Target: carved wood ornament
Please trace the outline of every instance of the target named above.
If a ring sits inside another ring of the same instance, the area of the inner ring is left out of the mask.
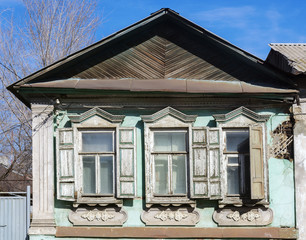
[[[69,218],[70,222],[72,222],[74,226],[80,226],[93,225],[97,226],[101,225],[101,226],[105,225],[122,226],[123,224],[127,219],[127,213],[123,210],[119,208],[112,208],[109,207],[105,208],[79,208],[69,214]]]

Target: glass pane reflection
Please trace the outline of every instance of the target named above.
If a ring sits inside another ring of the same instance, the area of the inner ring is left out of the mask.
[[[96,176],[95,171],[95,157],[93,156],[83,156],[83,192],[86,194],[95,194],[96,192],[96,184],[95,180]]]
[[[186,194],[186,171],[185,156],[181,156],[183,155],[179,156],[173,156],[172,161],[172,166],[173,172],[172,170],[173,178],[173,193],[176,194]]]
[[[249,152],[249,134],[248,130],[244,130],[246,131],[235,131],[231,132],[231,131],[226,132],[226,147],[227,151],[239,152],[240,153],[245,153]]]
[[[113,192],[113,157],[111,156],[100,156],[100,193],[103,194],[112,194]]]
[[[154,150],[157,151],[165,151],[169,152],[178,151],[185,151],[186,149],[186,132],[155,132],[154,135]]]
[[[166,155],[159,155],[155,156],[155,193],[158,194],[168,194],[168,170],[168,156]]]
[[[112,152],[113,150],[113,133],[111,132],[83,132],[82,135],[82,151],[85,152]]]

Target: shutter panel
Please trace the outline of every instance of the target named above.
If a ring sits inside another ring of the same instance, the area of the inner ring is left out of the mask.
[[[118,145],[117,143],[118,149],[116,162],[117,164],[117,198],[134,198],[136,195],[136,145],[135,128],[131,127],[130,128],[126,127],[120,127],[118,133],[117,138]]]
[[[209,195],[210,199],[221,199],[221,186],[220,165],[220,158],[221,160],[220,151],[220,128],[209,128],[208,135],[208,139],[209,147],[208,145],[209,166]]]
[[[192,130],[192,154],[190,154],[190,173],[191,178],[190,191],[191,198],[208,198],[208,162],[207,139],[207,127],[193,127]]]
[[[250,127],[250,162],[251,170],[250,168],[251,175],[250,173],[251,181],[251,199],[263,199],[264,197],[264,178],[263,151],[263,138],[262,127],[258,126],[254,126]]]
[[[57,145],[57,185],[57,197],[59,200],[74,201],[75,199],[74,193],[75,189],[74,168],[74,153],[73,132],[72,128],[62,128],[57,130],[57,139],[56,137]]]

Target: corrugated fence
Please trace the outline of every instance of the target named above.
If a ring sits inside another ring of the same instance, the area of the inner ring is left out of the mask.
[[[27,240],[27,234],[29,225],[30,207],[30,191],[28,186],[27,193],[8,193],[12,196],[0,196],[0,240]]]

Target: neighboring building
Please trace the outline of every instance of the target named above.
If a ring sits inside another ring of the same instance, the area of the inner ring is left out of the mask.
[[[256,57],[189,21],[170,9],[163,9],[124,29],[13,84],[8,88],[33,111],[33,216],[30,232],[30,240],[47,239],[145,238],[274,239],[296,239],[294,173],[292,146],[292,121],[291,106],[299,98],[296,86],[282,73]]]
[[[293,107],[294,125],[294,166],[295,170],[296,212],[296,223],[299,230],[299,239],[306,239],[306,195],[305,197],[306,189],[306,44],[292,43],[278,43],[276,44],[270,44],[271,50],[266,60],[267,63],[286,73],[291,80],[296,84],[299,90],[299,98],[297,102]]]
[[[27,174],[19,172],[13,167],[15,166],[11,166],[11,162],[9,158],[5,156],[1,156],[0,159],[0,192],[26,192],[27,188],[27,186],[31,186],[32,184],[32,178],[31,174]]]
[[[26,192],[27,188],[27,186],[31,186],[32,184],[32,178],[30,175],[26,175],[16,172],[18,171],[13,170],[9,170],[9,166],[0,163],[0,176],[5,176],[4,178],[0,180],[0,192]]]

